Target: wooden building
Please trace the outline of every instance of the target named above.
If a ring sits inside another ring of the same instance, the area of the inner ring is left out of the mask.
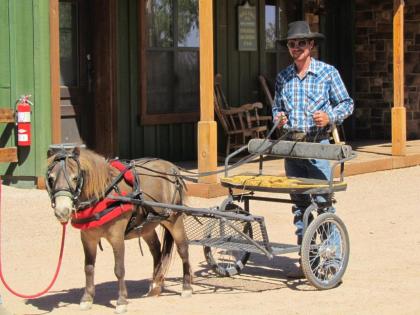
[[[18,182],[22,186],[33,186],[45,170],[46,151],[51,143],[70,142],[84,142],[89,147],[109,157],[133,158],[145,156],[155,156],[174,161],[197,159],[197,123],[200,119],[199,0],[0,0],[0,108],[14,108],[18,96],[31,93],[33,104],[32,126],[33,142],[30,149],[19,149],[19,162],[1,163],[1,172],[10,183]],[[238,10],[247,2],[243,0],[213,0],[213,30],[214,58],[214,73],[222,73],[223,85],[229,102],[232,106],[264,99],[257,78],[262,73],[272,81],[279,70],[290,63],[287,50],[277,44],[276,39],[287,31],[287,24],[298,19],[308,19],[312,28],[325,34],[328,38],[317,48],[317,56],[338,68],[349,91],[356,103],[355,115],[346,121],[345,131],[348,139],[365,138],[389,139],[391,135],[392,79],[392,38],[393,0],[248,0],[255,13],[256,32],[249,47],[242,47],[238,41],[239,31]],[[407,63],[405,98],[407,106],[407,134],[412,138],[420,137],[420,73],[417,69],[420,51],[420,0],[414,0],[406,5],[406,37],[405,44]],[[1,130],[1,146],[15,146],[15,128],[4,125]],[[219,148],[223,147],[223,132],[219,130]]]

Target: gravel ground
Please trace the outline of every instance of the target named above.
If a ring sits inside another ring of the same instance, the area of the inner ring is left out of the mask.
[[[218,278],[207,268],[201,247],[190,247],[191,261],[195,277],[193,298],[181,299],[181,262],[176,253],[167,278],[165,292],[159,298],[145,298],[152,271],[152,262],[150,254],[141,255],[136,240],[126,242],[126,277],[129,294],[129,313],[180,314],[402,314],[420,314],[419,288],[420,284],[420,218],[419,214],[420,166],[403,169],[359,175],[347,178],[348,190],[337,194],[337,213],[345,222],[350,235],[351,249],[349,266],[340,286],[329,291],[317,291],[304,280],[289,280],[285,274],[294,268],[297,261],[297,255],[278,256],[271,261],[260,255],[253,255],[241,275],[230,278]],[[12,288],[21,293],[30,294],[43,290],[51,279],[56,267],[60,243],[61,227],[55,219],[46,191],[18,189],[2,185],[1,206],[1,258],[5,277]],[[113,314],[117,291],[117,285],[113,272],[113,260],[111,247],[104,243],[104,252],[99,253],[95,274],[97,284],[95,302],[91,310],[82,313],[77,306],[84,287],[83,254],[78,231],[70,227],[67,232],[63,263],[58,279],[49,293],[35,300],[23,300],[12,295],[1,285],[1,291],[5,308],[16,314]],[[256,202],[252,204],[253,214],[264,215],[271,241],[294,243],[292,219],[290,205]],[[222,198],[210,199],[190,198],[190,205],[204,207],[220,204]]]

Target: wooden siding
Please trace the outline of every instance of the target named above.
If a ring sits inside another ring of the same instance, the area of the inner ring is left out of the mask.
[[[15,103],[19,96],[25,94],[30,94],[34,105],[32,109],[32,144],[30,149],[19,150],[19,163],[0,164],[0,174],[19,176],[26,179],[36,185],[35,176],[43,176],[45,169],[46,152],[51,138],[51,131],[49,127],[51,123],[50,110],[51,112],[49,52],[49,0],[16,1],[12,0],[0,0],[0,61],[0,108],[14,108]],[[5,131],[1,128],[1,146],[7,146],[14,145],[15,139],[15,133],[14,128]]]
[[[140,115],[138,105],[141,98],[139,94],[138,84],[139,76],[139,57],[138,44],[139,40],[137,6],[140,1],[134,0],[122,0],[118,2],[117,51],[118,59],[117,64],[118,74],[117,92],[118,110],[118,129],[119,157],[124,158],[157,157],[173,161],[188,160],[195,160],[197,155],[197,135],[195,123],[185,123],[162,125],[152,125],[144,126],[140,125],[139,120]]]
[[[214,0],[215,50],[215,73],[220,73],[222,76],[222,86],[228,102],[231,107],[235,107],[243,104],[262,100],[260,93],[258,82],[258,75],[264,73],[265,55],[265,51],[261,51],[263,40],[262,36],[265,36],[264,22],[261,18],[261,10],[264,10],[264,0],[255,0],[250,2],[251,5],[256,6],[257,15],[258,37],[258,51],[238,51],[237,7],[245,2],[238,0]],[[225,135],[222,129],[218,127],[218,146],[219,152],[224,152],[225,142]]]
[[[244,103],[258,101],[259,99],[259,93],[257,77],[260,73],[261,69],[260,51],[238,51],[237,32],[237,7],[244,2],[240,0],[227,1],[223,0],[215,0],[215,25],[216,29],[215,62],[216,72],[221,73],[223,80],[223,85],[226,95],[231,106],[237,106]],[[258,18],[260,15],[260,7],[257,1],[251,4],[256,6],[257,14]],[[260,40],[263,35],[263,31],[258,30],[258,39]],[[261,25],[258,19],[257,24]]]

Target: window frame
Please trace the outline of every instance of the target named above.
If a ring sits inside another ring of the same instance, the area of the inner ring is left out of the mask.
[[[146,4],[147,0],[140,0],[139,5],[139,41],[140,45],[139,54],[139,109],[140,117],[139,121],[141,125],[153,125],[179,123],[187,123],[200,121],[200,99],[198,102],[197,110],[193,112],[171,113],[167,113],[151,114],[147,112],[147,58],[146,56],[148,51],[168,51],[169,49],[163,48],[155,48],[147,49],[147,38],[146,33],[147,29],[146,10]],[[179,51],[195,51],[199,52],[200,47],[178,47],[178,37],[176,34],[178,32],[177,15],[176,13],[174,16],[174,46],[170,50],[174,52],[174,59]],[[177,5],[175,5],[173,10],[177,13]],[[176,69],[176,65],[174,65],[174,69]]]

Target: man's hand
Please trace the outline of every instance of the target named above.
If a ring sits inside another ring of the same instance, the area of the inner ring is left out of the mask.
[[[313,114],[313,118],[317,127],[324,127],[328,125],[330,121],[329,122],[329,117],[327,113],[322,111],[317,111]]]
[[[284,112],[279,112],[274,118],[274,122],[276,123],[279,119],[279,122],[277,126],[278,128],[282,128],[288,121],[288,119]]]

